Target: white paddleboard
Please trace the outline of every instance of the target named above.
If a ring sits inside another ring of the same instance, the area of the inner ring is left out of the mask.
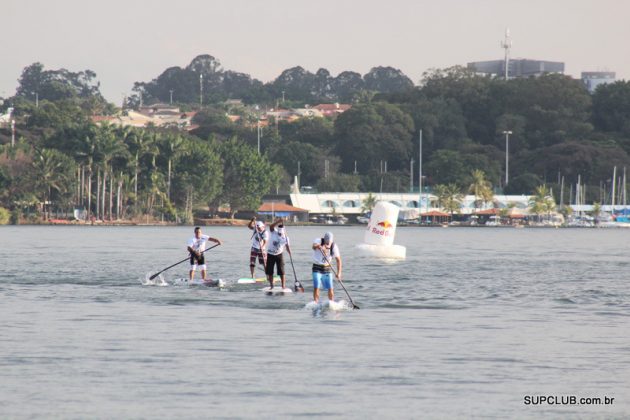
[[[226,283],[223,279],[209,279],[203,280],[195,277],[192,282],[187,278],[177,278],[170,281],[174,285],[189,285],[193,286],[197,285],[201,286],[220,287],[225,287]]]
[[[267,287],[262,289],[263,292],[267,295],[284,295],[293,293],[293,290],[289,288],[274,287],[274,288]]]
[[[237,281],[238,284],[252,284],[259,283],[268,282],[267,278],[265,277],[260,277],[258,278],[239,278]],[[274,276],[274,282],[280,281],[280,277],[276,276]]]
[[[312,301],[306,304],[305,309],[316,311],[343,311],[351,309],[348,303],[344,300],[337,301],[333,301],[327,300],[329,301],[322,301],[318,302]]]

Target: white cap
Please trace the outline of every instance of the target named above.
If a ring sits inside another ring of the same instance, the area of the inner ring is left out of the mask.
[[[256,227],[260,228],[264,227],[264,222],[261,221],[257,221],[256,223]]]
[[[333,242],[333,237],[334,237],[332,233],[330,232],[326,232],[324,236],[324,242],[327,244],[329,244]]]

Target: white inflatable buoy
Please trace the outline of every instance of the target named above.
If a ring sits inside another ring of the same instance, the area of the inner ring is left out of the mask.
[[[379,201],[376,204],[372,212],[364,237],[364,243],[358,245],[358,248],[365,253],[376,257],[396,259],[406,259],[406,247],[399,245],[394,245],[394,240],[399,210],[399,207],[391,203]]]

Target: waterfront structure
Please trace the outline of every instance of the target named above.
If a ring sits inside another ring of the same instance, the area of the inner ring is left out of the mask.
[[[275,220],[278,216],[296,222],[307,222],[309,214],[308,210],[290,205],[280,201],[271,201],[269,202],[264,202],[257,211],[258,216],[267,216],[271,220]]]
[[[333,216],[331,215],[359,216],[364,213],[363,204],[370,195],[377,201],[385,201],[400,207],[400,218],[405,220],[416,219],[426,213],[442,210],[437,204],[437,197],[432,194],[422,194],[422,201],[417,193],[377,193],[357,192],[305,194],[294,190],[289,196],[290,203],[294,206],[308,210],[310,215]],[[530,196],[524,195],[495,195],[492,202],[479,203],[474,195],[467,195],[463,198],[460,214],[469,215],[485,209],[496,208],[500,209],[509,208],[524,210],[528,209]]]
[[[614,83],[616,80],[616,73],[607,71],[598,71],[594,72],[581,72],[581,79],[584,85],[589,92],[593,93],[599,85],[610,83]]]

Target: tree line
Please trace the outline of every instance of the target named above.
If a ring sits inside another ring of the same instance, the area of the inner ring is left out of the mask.
[[[243,74],[238,76],[222,70],[219,62],[211,56],[199,56],[184,69],[170,68],[149,83],[135,83],[144,101],[173,101],[184,109],[196,109],[196,129],[188,133],[154,127],[138,129],[93,125],[89,116],[121,111],[103,99],[93,71],[46,70],[38,62],[24,69],[16,95],[4,101],[3,110],[12,105],[17,123],[18,148],[9,148],[9,128],[0,129],[0,143],[4,147],[0,162],[0,206],[15,208],[15,203],[52,202],[67,208],[78,203],[100,217],[111,218],[147,214],[189,218],[193,207],[227,205],[234,209],[255,209],[264,193],[287,190],[292,178],[298,175],[301,185],[313,185],[321,191],[366,191],[400,192],[418,189],[417,173],[421,130],[423,185],[438,190],[447,188],[465,194],[482,174],[491,191],[513,194],[532,194],[543,185],[565,204],[574,193],[571,186],[580,179],[586,202],[610,202],[613,166],[620,168],[630,166],[630,82],[621,81],[601,86],[591,96],[580,81],[555,73],[535,78],[506,80],[478,75],[462,67],[428,71],[416,86],[397,69],[377,68],[360,79],[343,73],[333,79],[325,70],[312,74],[298,68],[288,70],[266,86]],[[275,107],[284,91],[286,106],[347,98],[353,107],[336,118],[302,118],[292,122],[270,120],[259,129],[260,109]],[[509,183],[505,185],[505,132],[509,132]],[[199,74],[204,74],[202,89],[208,96],[199,104]],[[237,107],[222,100],[240,97],[246,104]],[[356,86],[347,97],[341,86]],[[229,113],[241,116],[235,123],[227,117]],[[558,197],[561,184],[566,186],[564,197]]]

